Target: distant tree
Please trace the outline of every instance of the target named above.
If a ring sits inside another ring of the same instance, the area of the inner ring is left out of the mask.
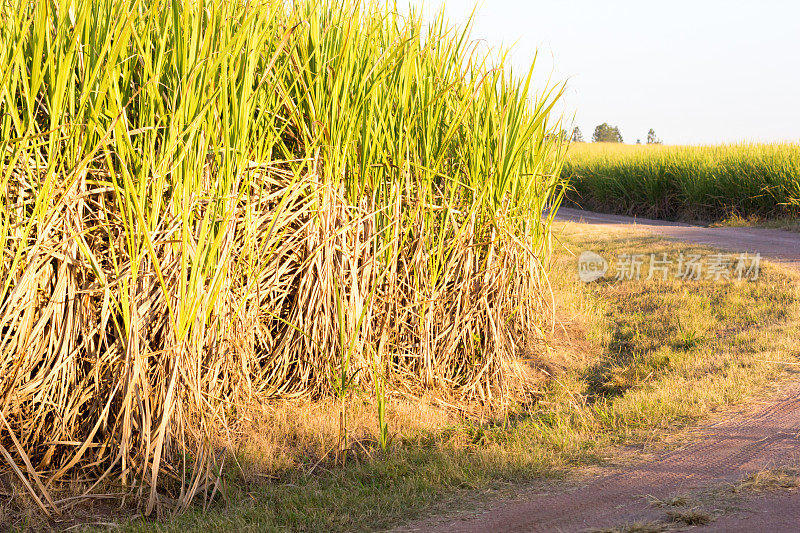
[[[648,131],[647,138],[647,144],[662,144],[662,140],[658,139],[653,129],[652,128]]]
[[[552,133],[545,134],[545,140],[557,140],[561,142],[567,142],[568,138],[568,134],[566,130],[562,129],[556,134]]]
[[[579,143],[585,142],[584,139],[583,135],[579,127],[575,126],[573,130],[571,138],[572,142]]]
[[[622,143],[623,141],[621,134],[618,127],[604,123],[596,127],[592,138],[594,142],[599,142]]]
[[[637,139],[636,142],[637,145],[640,145],[641,143],[641,139]]]

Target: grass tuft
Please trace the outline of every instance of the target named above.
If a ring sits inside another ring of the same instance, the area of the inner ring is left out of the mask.
[[[733,493],[748,492],[760,492],[797,489],[800,485],[800,471],[793,468],[784,467],[780,468],[767,469],[751,474],[732,487]]]
[[[667,512],[667,516],[670,521],[689,526],[696,526],[705,525],[711,523],[715,518],[712,514],[701,509],[686,509],[688,510],[670,511]]]

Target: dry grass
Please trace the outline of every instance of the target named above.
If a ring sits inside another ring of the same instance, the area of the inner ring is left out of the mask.
[[[734,493],[758,492],[782,490],[792,490],[800,487],[800,472],[797,468],[782,467],[767,469],[752,474],[748,476],[743,480],[732,487]]]
[[[659,521],[652,521],[650,522],[633,522],[616,527],[591,530],[594,533],[662,533],[671,529],[670,525]]]
[[[338,405],[332,400],[315,401],[296,400],[274,402],[254,409],[241,427],[236,456],[240,461],[242,475],[249,481],[260,478],[278,478],[295,468],[309,473],[317,466],[331,467],[334,449],[338,442],[339,433],[338,418]],[[401,397],[388,398],[386,416],[393,426],[392,436],[401,439],[439,432],[444,428],[458,425],[463,419],[458,412],[448,408],[435,406],[439,399],[433,396],[405,399]],[[350,400],[348,413],[352,451],[356,454],[377,458],[381,452],[377,441],[380,429],[375,415],[376,403],[374,397],[359,395]]]
[[[668,511],[667,516],[670,521],[689,526],[698,526],[708,524],[715,520],[715,516],[707,511],[700,509],[685,509],[687,510],[673,511]]]
[[[758,283],[672,282],[605,282],[588,285],[576,282],[576,258],[566,250],[593,249],[609,255],[632,248],[643,253],[686,250],[686,245],[626,231],[603,234],[582,225],[557,225],[557,249],[551,278],[559,308],[558,322],[540,356],[530,359],[529,377],[535,384],[535,404],[517,405],[503,414],[480,402],[459,401],[459,397],[427,394],[419,402],[397,393],[387,394],[386,409],[393,439],[386,454],[379,448],[375,395],[354,388],[349,395],[351,459],[344,468],[335,465],[334,451],[338,438],[338,403],[330,398],[241,403],[227,433],[218,434],[231,450],[224,464],[219,495],[209,507],[192,506],[185,517],[156,523],[134,520],[122,529],[209,532],[281,530],[340,531],[388,527],[464,492],[562,474],[577,465],[598,464],[615,455],[615,444],[661,445],[665,436],[725,405],[746,401],[781,379],[796,367],[775,362],[796,363],[800,300],[796,275],[766,263]],[[81,515],[83,523],[103,520],[108,511],[98,507],[98,516]],[[647,310],[671,308],[670,316]],[[136,505],[114,516],[124,518]],[[685,343],[689,331],[696,342]],[[686,508],[697,506],[687,499]]]
[[[800,232],[800,219],[796,218],[781,218],[773,219],[751,215],[747,218],[736,215],[732,215],[722,220],[712,224],[713,227],[760,227],[770,229],[777,229],[796,232]]]

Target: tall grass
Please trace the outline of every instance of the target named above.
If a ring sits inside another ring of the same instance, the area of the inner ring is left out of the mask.
[[[48,514],[64,507],[50,493],[67,481],[110,484],[138,497],[148,514],[170,502],[180,511],[199,494],[211,497],[224,449],[216,437],[235,424],[241,406],[278,397],[338,395],[345,400],[348,388],[421,390],[441,387],[464,397],[490,401],[510,393],[515,359],[547,322],[550,311],[544,286],[550,218],[542,218],[542,206],[560,201],[562,147],[551,133],[559,128],[549,117],[561,87],[548,87],[531,96],[532,71],[519,78],[502,64],[492,64],[470,43],[468,30],[451,29],[441,17],[427,25],[414,13],[404,16],[378,2],[342,2],[73,0],[30,2],[18,0],[0,6],[0,394],[2,413],[0,448],[6,468],[20,479]]]
[[[779,218],[800,216],[800,144],[749,144],[695,147],[600,145],[578,143],[572,146],[563,170],[564,176],[570,179],[573,192],[570,199],[588,209],[661,218],[713,221],[734,216],[742,217]]]

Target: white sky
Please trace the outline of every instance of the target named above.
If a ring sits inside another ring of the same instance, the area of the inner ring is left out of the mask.
[[[668,144],[712,144],[726,142],[800,140],[800,0],[659,0],[482,0],[478,5],[472,38],[484,40],[494,49],[512,46],[512,63],[519,72],[526,72],[537,48],[540,52],[537,65],[539,88],[550,78],[567,81],[567,92],[561,110],[570,122],[573,117],[588,141],[596,125],[603,122],[619,126],[626,144],[645,139],[649,127]],[[410,0],[411,5],[422,6],[428,16],[445,4],[446,17],[453,23],[464,25],[476,0]]]

